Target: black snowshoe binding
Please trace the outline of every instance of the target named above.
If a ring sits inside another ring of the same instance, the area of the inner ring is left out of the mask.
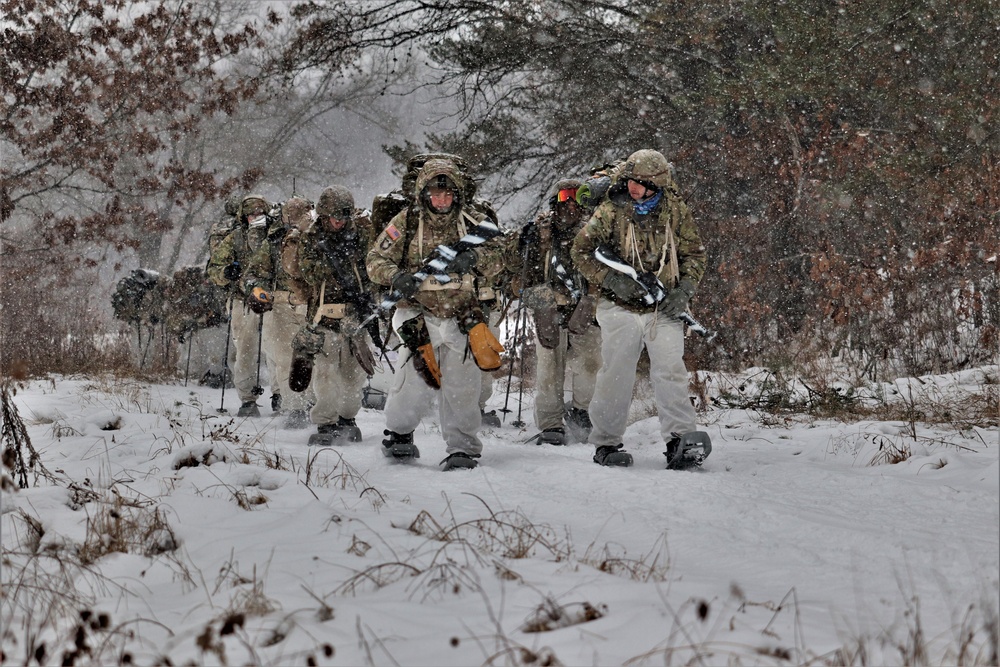
[[[502,424],[499,416],[497,415],[496,410],[487,411],[481,410],[482,427],[487,428],[501,428]]]
[[[399,460],[406,460],[420,457],[419,451],[413,442],[413,433],[400,434],[390,430],[384,430],[384,435],[388,437],[382,441],[384,456]]]
[[[580,408],[574,408],[570,406],[566,408],[565,415],[565,421],[567,429],[567,441],[572,442],[587,442],[593,426],[589,416],[588,410]]]
[[[667,469],[674,470],[681,470],[700,467],[713,449],[709,435],[702,431],[693,431],[680,435],[674,435],[667,444],[667,450],[664,454],[667,459]]]
[[[474,469],[478,464],[475,459],[479,457],[462,452],[453,452],[440,462],[443,471],[462,469]]]
[[[242,403],[237,413],[237,417],[260,417],[260,413],[259,408],[255,401],[247,401]]]
[[[566,444],[566,435],[563,428],[550,428],[544,430],[538,434],[536,444],[541,445],[546,444],[560,446]]]
[[[633,461],[631,454],[623,451],[624,444],[620,444],[616,446],[607,445],[598,447],[593,458],[594,462],[598,463],[599,465],[613,467],[628,467],[632,465]]]
[[[342,438],[350,442],[361,442],[363,437],[360,429],[357,425],[355,418],[339,417],[338,423],[337,425],[340,431]]]

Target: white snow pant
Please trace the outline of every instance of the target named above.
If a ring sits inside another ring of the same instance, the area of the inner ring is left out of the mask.
[[[583,335],[570,334],[566,328],[560,328],[559,341],[554,349],[546,349],[536,340],[536,372],[535,423],[539,429],[561,428],[563,424],[566,371],[569,370],[572,395],[572,407],[589,410],[594,394],[597,373],[601,366],[601,328],[591,325]]]
[[[293,355],[291,343],[293,337],[306,324],[307,304],[294,306],[289,303],[287,292],[275,292],[275,299],[272,311],[265,315],[263,326],[263,343],[268,359],[273,361],[274,374],[271,387],[278,387],[272,392],[282,395],[282,411],[305,410],[313,400],[312,384],[303,392],[292,392],[287,384]]]
[[[258,328],[261,316],[251,311],[238,301],[234,301],[231,310],[231,322],[230,361],[234,384],[241,402],[255,402],[257,397],[251,392],[257,382],[258,360]]]
[[[316,402],[310,413],[311,422],[318,425],[336,424],[340,417],[351,419],[355,418],[361,408],[362,390],[366,377],[365,373],[350,350],[347,337],[342,334],[325,328],[320,328],[324,333],[323,351],[315,356],[311,385]]]
[[[461,452],[476,456],[480,455],[483,447],[477,435],[481,425],[479,399],[482,383],[482,373],[469,352],[466,359],[467,336],[461,332],[455,319],[442,319],[424,314],[424,318],[436,359],[441,371],[441,388],[438,392],[440,425],[447,453]],[[430,409],[436,392],[417,375],[408,352],[401,355],[396,374],[396,381],[388,395],[385,408],[386,428],[400,434],[412,433]],[[392,320],[393,328],[398,330],[402,323],[418,315],[420,311],[410,308],[396,309]]]
[[[608,445],[615,446],[623,442],[636,376],[637,364],[644,345],[650,359],[650,377],[664,442],[668,441],[673,433],[685,433],[695,430],[695,411],[689,399],[688,375],[683,359],[683,325],[677,320],[653,313],[643,314],[633,313],[605,299],[600,299],[596,316],[602,332],[602,366],[597,375],[595,392],[590,407],[590,416],[594,427],[588,441],[597,447]]]

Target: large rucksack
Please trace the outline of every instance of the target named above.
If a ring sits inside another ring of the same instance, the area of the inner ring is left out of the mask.
[[[226,313],[226,292],[211,282],[200,267],[186,267],[175,272],[171,280],[163,286],[163,312],[167,330],[183,340],[186,333],[219,325],[225,321]]]
[[[497,221],[497,215],[491,203],[485,200],[476,198],[477,186],[466,161],[459,156],[443,153],[429,153],[415,155],[408,159],[401,181],[401,187],[389,193],[376,195],[371,208],[371,218],[372,228],[377,234],[388,225],[392,218],[415,203],[415,184],[420,171],[429,159],[446,159],[452,161],[458,169],[466,186],[461,194],[462,201],[469,203],[470,207],[483,213],[492,220]]]
[[[119,280],[115,291],[112,295],[111,302],[115,318],[130,323],[139,323],[154,324],[160,322],[163,317],[163,305],[162,288],[159,272],[145,269],[135,269],[128,275]]]

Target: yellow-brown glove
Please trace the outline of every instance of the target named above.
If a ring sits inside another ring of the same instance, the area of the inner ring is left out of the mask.
[[[262,314],[273,309],[273,297],[261,287],[254,287],[247,297],[247,306],[255,313]]]
[[[484,322],[479,322],[468,332],[469,346],[478,367],[485,371],[493,371],[499,369],[502,363],[500,353],[505,350]]]
[[[441,372],[435,357],[432,344],[428,342],[422,346],[418,347],[413,355],[413,364],[418,374],[428,385],[434,389],[440,389],[441,385]]]

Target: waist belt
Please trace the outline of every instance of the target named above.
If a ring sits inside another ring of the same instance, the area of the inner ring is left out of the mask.
[[[281,290],[277,290],[272,293],[273,298],[276,303],[286,303],[291,306],[299,306],[304,304],[306,302],[301,299],[292,291]]]
[[[334,303],[332,304],[324,304],[319,306],[313,320],[317,324],[324,318],[341,320],[349,314],[349,304],[341,303]]]
[[[452,290],[475,291],[475,278],[470,274],[466,274],[462,276],[460,280],[456,280],[458,274],[450,274],[454,277],[450,282],[444,283],[439,282],[434,276],[430,276],[423,281],[419,287],[419,291],[433,291]]]

